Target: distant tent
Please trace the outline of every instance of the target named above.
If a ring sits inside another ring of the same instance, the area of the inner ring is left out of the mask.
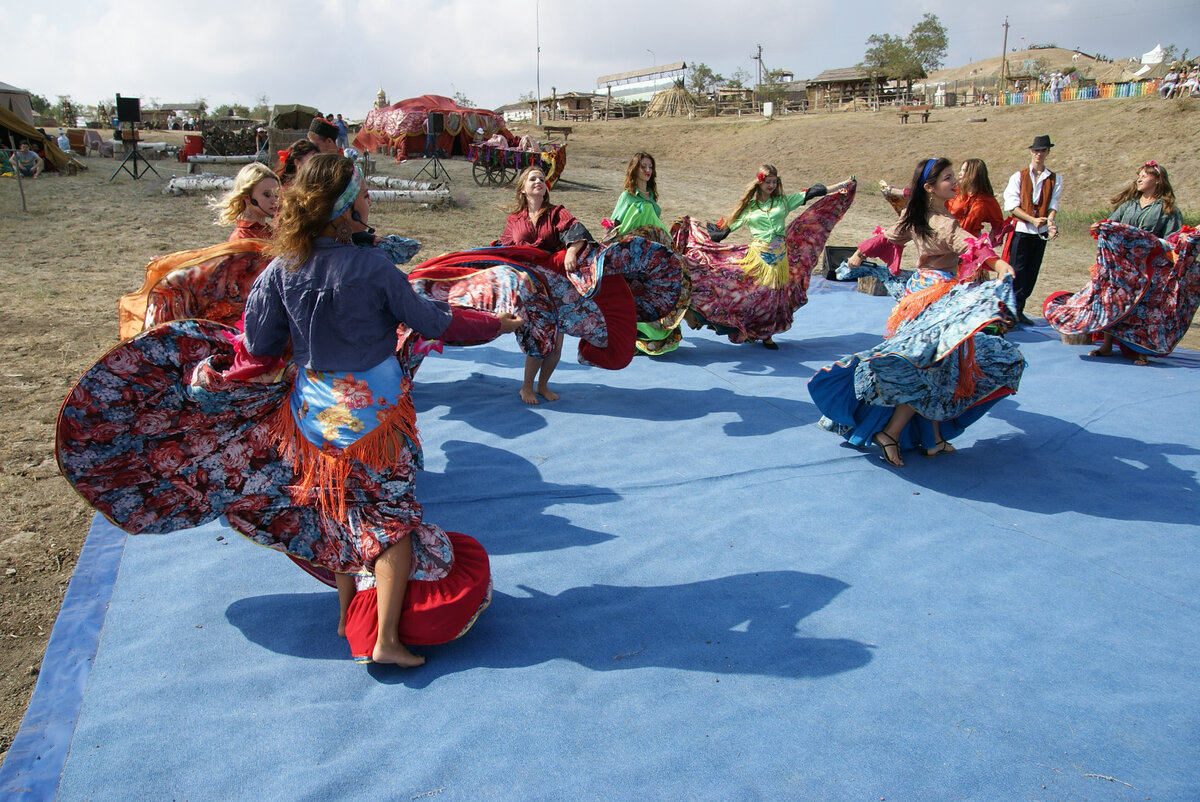
[[[677,82],[671,89],[661,91],[655,94],[644,113],[645,117],[694,117],[696,113],[696,105],[681,83]]]
[[[1142,55],[1141,62],[1144,64],[1157,64],[1163,62],[1165,58],[1165,52],[1160,43],[1154,49]]]
[[[270,125],[273,128],[285,130],[307,130],[313,119],[319,115],[319,111],[315,108],[297,104],[289,104],[285,105],[275,105],[272,110]]]
[[[12,113],[27,124],[32,125],[34,121],[30,92],[23,90],[0,81],[0,107]]]
[[[434,112],[443,114],[443,133],[438,137],[437,148],[449,155],[465,155],[479,128],[483,130],[482,138],[487,139],[499,131],[511,142],[516,138],[505,128],[503,118],[490,110],[465,108],[449,98],[435,95],[423,95],[418,97],[400,101],[384,108],[370,111],[352,144],[361,152],[373,152],[378,148],[385,148],[388,153],[419,154],[424,150],[425,138],[424,123],[429,114]]]
[[[5,148],[19,146],[22,141],[29,141],[32,148],[40,150],[49,169],[65,172],[67,165],[73,161],[72,157],[62,151],[53,139],[47,139],[43,133],[4,107],[0,107],[0,140]],[[82,163],[75,161],[77,167],[84,167]]]

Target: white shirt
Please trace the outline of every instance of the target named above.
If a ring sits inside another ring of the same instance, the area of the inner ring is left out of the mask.
[[[1019,170],[1011,176],[1003,194],[1005,214],[1011,215],[1013,210],[1020,206],[1020,182],[1021,174]],[[1051,171],[1044,168],[1040,175],[1035,178],[1031,169],[1030,175],[1033,182],[1032,197],[1036,201],[1040,197],[1041,187]],[[1028,234],[1048,233],[1048,224],[1040,229],[1022,220],[1017,220],[1015,231]],[[1057,210],[1062,188],[1062,176],[1055,173],[1055,185],[1053,189],[1049,207],[1050,210]]]

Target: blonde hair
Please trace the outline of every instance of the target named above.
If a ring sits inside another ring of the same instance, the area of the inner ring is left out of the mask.
[[[1155,176],[1156,180],[1156,197],[1162,201],[1164,214],[1172,214],[1176,208],[1176,199],[1165,168],[1160,165],[1145,164],[1139,168],[1138,174],[1144,171]],[[1141,193],[1137,188],[1136,176],[1131,185],[1115,196],[1111,200],[1114,210],[1125,202],[1140,197]]]
[[[337,154],[319,154],[305,161],[294,179],[282,192],[280,206],[275,219],[275,235],[267,250],[267,254],[287,260],[287,269],[294,270],[310,256],[313,241],[330,224],[334,203],[350,183],[354,168],[353,161]]]
[[[524,192],[524,185],[530,175],[534,172],[541,172],[544,180],[547,174],[544,168],[534,165],[530,165],[521,172],[516,181],[516,196],[515,205],[507,211],[512,214],[528,210],[528,201]],[[547,188],[539,214],[550,207],[550,191],[547,183]]]
[[[755,180],[748,185],[742,197],[736,206],[733,212],[725,221],[726,226],[732,225],[756,197],[762,182],[756,176]],[[778,172],[774,165],[764,164],[759,169],[759,173],[765,173],[764,177],[771,176],[778,178]],[[782,181],[778,180],[776,187],[769,197],[773,198],[783,195]]]
[[[236,175],[233,188],[221,198],[211,201],[210,205],[217,213],[216,225],[234,225],[246,209],[251,192],[261,181],[269,179],[278,183],[279,177],[264,164],[254,162],[244,166]]]

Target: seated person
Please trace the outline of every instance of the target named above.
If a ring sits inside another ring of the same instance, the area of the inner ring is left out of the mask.
[[[1180,74],[1176,68],[1172,68],[1164,77],[1159,87],[1159,92],[1162,98],[1166,99],[1170,98],[1176,87],[1180,79]]]
[[[14,156],[15,165],[23,177],[37,178],[44,169],[45,163],[36,151],[31,150],[28,141],[23,141]]]

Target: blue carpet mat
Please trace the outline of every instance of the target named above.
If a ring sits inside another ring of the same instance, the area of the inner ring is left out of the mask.
[[[492,555],[494,602],[463,640],[421,650],[430,663],[414,671],[354,664],[335,632],[337,596],[273,552],[253,546],[217,524],[171,535],[130,537],[97,518],[54,632],[33,703],[0,775],[0,790],[8,797],[79,799],[613,799],[1195,799],[1200,796],[1200,502],[1200,356],[1184,351],[1140,369],[1123,359],[1090,359],[1043,326],[1012,333],[1029,362],[1021,388],[955,441],[959,453],[930,460],[908,451],[896,470],[821,429],[804,384],[817,367],[876,342],[891,302],[820,280],[777,353],[692,331],[676,353],[613,373],[580,367],[569,352],[551,382],[563,399],[526,408],[517,397],[523,358],[511,339],[426,360],[414,392],[427,460],[417,488],[429,521],[476,536]]]

